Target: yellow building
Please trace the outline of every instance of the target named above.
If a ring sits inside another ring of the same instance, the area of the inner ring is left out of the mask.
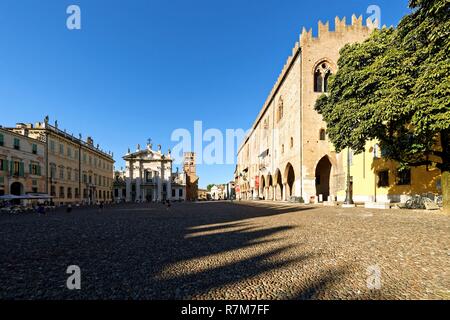
[[[37,139],[45,144],[45,155],[47,171],[48,172],[45,187],[45,191],[53,197],[55,204],[60,205],[75,203],[91,204],[97,202],[112,202],[113,169],[114,163],[112,154],[104,152],[100,149],[99,145],[94,146],[94,140],[90,137],[83,141],[80,134],[78,138],[59,129],[56,121],[53,126],[48,123],[48,117],[44,121],[36,124],[19,124],[14,128],[7,129],[19,134]]]
[[[45,144],[35,139],[25,136],[0,128],[0,196],[7,194],[19,196],[34,194],[45,193]]]
[[[441,175],[440,170],[435,167],[420,166],[401,171],[399,169],[399,164],[393,161],[389,161],[383,158],[382,151],[376,142],[367,144],[365,153],[354,155],[350,151],[350,172],[352,184],[353,198],[354,202],[406,202],[412,195],[429,193],[436,194],[441,194]],[[340,190],[337,195],[339,199],[345,199],[345,190]],[[342,152],[345,156],[345,161],[347,161],[348,152]],[[347,175],[347,166],[344,170]]]

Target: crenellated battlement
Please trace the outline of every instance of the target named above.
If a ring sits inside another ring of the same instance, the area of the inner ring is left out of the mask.
[[[347,25],[346,21],[346,17],[341,18],[337,17],[335,19],[335,27],[334,31],[330,31],[330,24],[328,21],[324,23],[321,21],[318,22],[318,36],[316,37],[313,36],[312,28],[307,31],[304,27],[300,36],[300,41],[301,45],[306,44],[315,40],[320,40],[321,37],[327,36],[331,36],[334,34],[341,34],[346,32],[350,32],[360,30],[367,28],[369,31],[378,28],[379,22],[377,21],[372,21],[369,17],[366,21],[367,24],[363,25],[363,17],[361,14],[358,18],[354,13],[351,19],[351,24]]]

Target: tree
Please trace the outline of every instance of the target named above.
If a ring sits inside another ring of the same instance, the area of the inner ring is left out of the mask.
[[[339,152],[348,147],[359,153],[363,152],[367,141],[378,140],[386,158],[399,162],[402,168],[426,165],[435,165],[442,172],[442,186],[445,210],[450,212],[450,2],[446,0],[410,0],[410,6],[413,12],[402,19],[397,29],[389,28],[374,31],[366,41],[346,46],[341,50],[338,64],[339,70],[330,80],[328,95],[322,95],[316,102],[315,109],[321,114],[327,124],[329,137]]]
[[[214,185],[216,184],[209,184],[207,187],[207,191],[211,191],[212,187],[216,186]]]

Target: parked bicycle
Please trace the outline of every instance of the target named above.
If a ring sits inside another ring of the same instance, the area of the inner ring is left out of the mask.
[[[427,194],[425,195],[415,195],[410,199],[406,202],[405,207],[408,209],[437,209],[442,206],[442,196],[436,196],[433,194]]]
[[[413,195],[412,198],[407,201],[405,207],[408,209],[426,209],[426,204],[429,203],[435,203],[429,197],[420,195]]]
[[[436,198],[436,203],[439,207],[443,207],[443,197],[442,195],[437,197]]]

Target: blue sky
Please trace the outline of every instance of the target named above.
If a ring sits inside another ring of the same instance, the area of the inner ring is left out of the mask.
[[[26,0],[0,0],[0,125],[12,126],[17,122],[38,122],[48,114],[52,123],[56,118],[61,128],[66,128],[69,133],[91,135],[102,148],[114,152],[117,167],[123,166],[122,156],[130,146],[133,150],[137,143],[144,145],[148,137],[165,150],[176,143],[170,141],[172,130],[183,127],[193,132],[194,120],[202,120],[204,129],[249,128],[269,93],[303,27],[312,27],[316,35],[318,20],[334,22],[334,16],[346,16],[348,22],[353,13],[369,16],[366,12],[368,5],[378,5],[381,9],[383,24],[396,25],[402,16],[408,13],[407,0],[383,1],[366,0],[314,1],[252,0],[131,0],[127,1],[107,0]],[[202,188],[211,183],[219,183],[232,180],[234,165],[201,165],[197,168]],[[66,28],[66,8],[72,4],[80,6],[82,29],[71,31]]]

